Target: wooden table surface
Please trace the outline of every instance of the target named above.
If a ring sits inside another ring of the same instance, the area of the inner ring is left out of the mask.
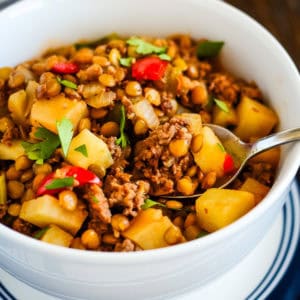
[[[300,0],[226,0],[225,2],[229,3],[247,13],[269,30],[280,42],[288,52],[300,70]]]

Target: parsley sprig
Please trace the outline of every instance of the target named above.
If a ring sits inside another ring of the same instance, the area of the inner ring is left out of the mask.
[[[74,149],[75,151],[79,152],[86,157],[88,157],[88,153],[87,148],[85,144],[83,144]]]
[[[73,135],[73,125],[69,119],[64,118],[59,122],[57,124],[58,136],[47,129],[42,127],[38,127],[34,135],[38,139],[42,142],[32,143],[23,141],[21,144],[25,151],[29,159],[36,161],[37,164],[43,164],[46,159],[50,158],[53,153],[60,144],[62,146],[64,155],[67,156],[68,151]]]
[[[116,143],[117,145],[121,145],[122,148],[125,148],[129,143],[128,137],[127,136],[125,132],[126,119],[126,115],[124,106],[122,105],[120,109],[121,114],[120,127],[120,137],[117,139]]]
[[[36,131],[34,135],[37,138],[43,140],[40,142],[36,143],[22,142],[21,144],[25,150],[26,153],[29,159],[34,160],[35,160],[37,164],[43,164],[44,160],[50,158],[52,154],[55,150],[60,144],[60,140],[58,136],[53,133],[45,128],[39,127]]]
[[[134,46],[136,46],[136,53],[144,55],[153,54],[161,54],[166,52],[167,48],[165,47],[159,47],[145,41],[141,39],[133,37],[126,41],[127,44]]]
[[[199,43],[197,47],[197,54],[198,58],[208,58],[217,56],[221,50],[224,45],[224,42],[222,41],[203,41]]]
[[[57,125],[58,134],[59,138],[65,157],[67,156],[69,148],[73,135],[73,125],[71,121],[68,119],[64,118],[59,122],[57,122],[56,127]]]

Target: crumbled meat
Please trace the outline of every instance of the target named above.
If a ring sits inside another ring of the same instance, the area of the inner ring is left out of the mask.
[[[249,83],[251,84],[243,83],[239,85],[241,86],[241,94],[242,96],[246,96],[250,98],[261,100],[262,100],[262,94],[258,87],[257,87],[255,83]]]
[[[148,182],[142,180],[132,181],[131,179],[132,175],[124,172],[122,168],[117,167],[108,175],[105,181],[104,190],[105,194],[108,195],[108,200],[110,207],[119,206],[124,207],[123,214],[135,216],[140,209],[146,198],[150,187]]]
[[[103,192],[102,188],[98,185],[94,184],[87,185],[86,192],[86,193],[84,197],[88,201],[89,205],[89,209],[91,214],[93,218],[98,218],[105,223],[109,223],[111,220],[111,213],[109,208],[108,201]]]
[[[18,218],[13,222],[12,227],[13,229],[23,234],[28,235],[30,236],[32,233],[34,229],[34,226],[30,223],[27,222],[19,218]]]
[[[151,186],[150,195],[159,195],[168,194],[174,192],[174,186],[176,181],[184,175],[188,168],[193,163],[193,159],[190,153],[187,154],[181,157],[174,157],[170,152],[168,146],[173,139],[186,139],[189,144],[193,136],[188,130],[185,120],[174,118],[160,126],[155,130],[151,132],[150,136],[137,144],[136,148],[134,162],[135,160],[134,168],[135,166],[134,174],[141,174],[140,176],[150,181]]]
[[[209,85],[208,87],[209,91],[219,99],[230,102],[231,103],[235,103],[238,99],[239,94],[240,90],[239,85],[236,83],[234,78],[227,74],[221,73],[213,73],[209,78]]]
[[[97,217],[95,219],[95,217],[91,219],[88,224],[88,228],[91,229],[95,230],[100,237],[103,233],[104,233],[108,231],[108,227],[109,227],[107,223],[105,223],[102,221]]]
[[[134,251],[135,249],[135,244],[130,240],[126,238],[123,242],[120,242],[116,243],[114,250],[114,251],[119,252],[127,252]]]
[[[4,132],[2,137],[1,142],[2,143],[9,146],[11,145],[11,141],[14,139],[18,138],[20,134],[19,135],[19,130],[17,126],[9,126]]]

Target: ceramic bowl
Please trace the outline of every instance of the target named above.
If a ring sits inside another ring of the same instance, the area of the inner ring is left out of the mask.
[[[210,39],[226,41],[222,54],[222,60],[226,68],[238,76],[256,81],[272,107],[278,112],[280,119],[279,130],[300,126],[300,79],[296,68],[283,48],[265,29],[243,13],[220,1],[212,0],[153,0],[149,1],[133,0],[87,0],[83,1],[75,0],[24,0],[0,12],[0,66],[13,65],[38,55],[48,47],[71,43],[80,39],[97,38],[112,32],[117,32],[124,35],[140,35],[165,36],[172,33],[188,33],[197,38],[205,37]],[[162,249],[133,253],[100,253],[67,249],[43,243],[15,232],[0,224],[0,266],[11,274],[34,287],[60,298],[71,299],[165,299],[205,284],[231,268],[253,249],[265,234],[283,205],[283,196],[287,191],[300,163],[300,144],[295,144],[283,147],[282,156],[274,185],[266,198],[252,211],[233,224],[217,232],[200,239],[179,245]]]

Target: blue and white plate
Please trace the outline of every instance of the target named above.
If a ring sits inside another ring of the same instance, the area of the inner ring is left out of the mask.
[[[227,273],[203,287],[199,288],[179,297],[173,298],[173,300],[183,300],[204,299],[208,300],[219,299],[245,299],[249,300],[260,299],[265,299],[275,288],[286,272],[294,255],[299,240],[300,222],[300,204],[299,187],[296,181],[292,185],[291,189],[287,197],[285,206],[265,237],[247,257]],[[0,299],[6,300],[23,299],[55,300],[59,299],[36,290],[15,278],[1,269],[0,270]]]

